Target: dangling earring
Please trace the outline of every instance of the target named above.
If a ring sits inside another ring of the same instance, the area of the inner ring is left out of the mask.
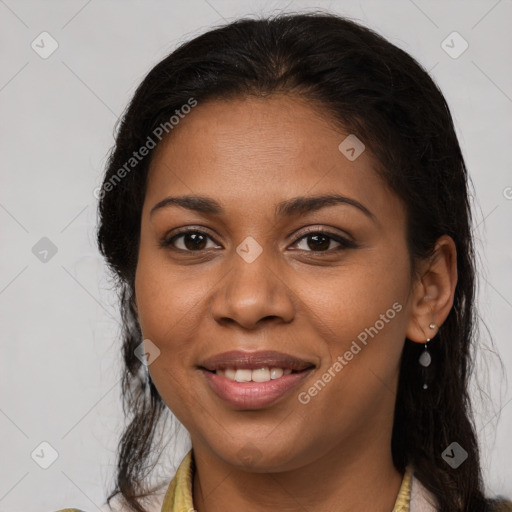
[[[427,343],[431,341],[431,338],[427,338],[425,343],[425,347],[423,353],[420,355],[419,360],[420,365],[425,368],[429,367],[431,363],[432,359],[430,354],[428,350]],[[431,329],[435,329],[436,325],[432,321],[429,325],[430,330]],[[428,388],[428,386],[426,382],[424,382],[423,386],[423,390]]]

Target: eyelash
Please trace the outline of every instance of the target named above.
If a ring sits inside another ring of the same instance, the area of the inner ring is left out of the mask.
[[[330,254],[335,251],[346,249],[354,249],[358,247],[358,245],[348,239],[327,231],[317,230],[312,230],[303,234],[295,240],[294,245],[311,235],[321,235],[326,237],[339,243],[340,245],[338,248],[321,251],[308,250],[298,249],[301,251],[313,253],[323,254],[327,253]],[[203,235],[213,241],[218,245],[216,241],[209,235],[205,232],[197,229],[192,229],[188,228],[178,232],[171,237],[162,239],[160,245],[163,247],[182,252],[199,253],[207,249],[193,250],[175,248],[173,244],[177,239],[187,234],[191,234],[191,233]]]

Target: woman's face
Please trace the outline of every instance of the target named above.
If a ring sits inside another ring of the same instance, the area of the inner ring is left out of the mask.
[[[149,370],[162,399],[189,431],[194,448],[232,465],[257,471],[294,469],[330,453],[348,454],[378,444],[388,446],[392,425],[400,355],[411,319],[409,258],[405,238],[404,207],[374,171],[374,161],[360,143],[326,122],[326,113],[292,96],[277,95],[269,97],[199,103],[158,147],[151,165],[141,223],[140,246],[136,278],[136,301],[146,348],[151,355]],[[180,204],[165,199],[201,196],[205,200]],[[347,199],[322,203],[311,199],[328,195]],[[263,351],[275,351],[281,354],[257,354]]]

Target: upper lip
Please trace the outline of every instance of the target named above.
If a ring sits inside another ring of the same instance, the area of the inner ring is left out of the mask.
[[[252,352],[238,351],[234,350],[218,354],[203,360],[199,367],[212,371],[219,370],[224,370],[228,368],[258,369],[263,367],[289,369],[299,371],[315,366],[314,363],[298,358],[289,354],[273,351],[264,351]]]

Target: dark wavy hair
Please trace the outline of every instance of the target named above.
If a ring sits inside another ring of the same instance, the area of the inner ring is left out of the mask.
[[[183,44],[153,68],[138,87],[118,126],[115,145],[110,153],[99,202],[99,223],[97,235],[100,250],[117,280],[121,306],[124,368],[122,383],[123,409],[128,422],[118,445],[116,485],[107,502],[119,493],[134,511],[145,512],[140,499],[152,494],[145,480],[157,463],[150,464],[159,425],[169,412],[134,350],[143,340],[134,304],[134,284],[142,212],[148,170],[154,149],[127,172],[126,164],[137,150],[192,97],[197,101],[286,93],[322,106],[327,116],[361,139],[379,163],[378,172],[405,204],[407,217],[407,240],[413,274],[420,259],[430,256],[439,237],[446,234],[453,238],[457,251],[458,281],[450,314],[429,346],[433,361],[426,374],[419,372],[418,358],[424,346],[406,339],[402,353],[392,436],[392,454],[395,467],[402,473],[408,463],[413,465],[417,478],[437,497],[440,512],[487,511],[498,510],[498,499],[485,498],[476,432],[467,382],[473,367],[472,347],[476,337],[475,288],[475,257],[472,235],[467,171],[446,100],[426,71],[412,57],[371,30],[339,16],[323,12],[301,14],[283,14],[259,19],[245,18],[211,30]],[[455,439],[469,455],[463,464],[454,470],[442,459],[443,452]],[[423,379],[427,379],[428,389],[423,389]]]

